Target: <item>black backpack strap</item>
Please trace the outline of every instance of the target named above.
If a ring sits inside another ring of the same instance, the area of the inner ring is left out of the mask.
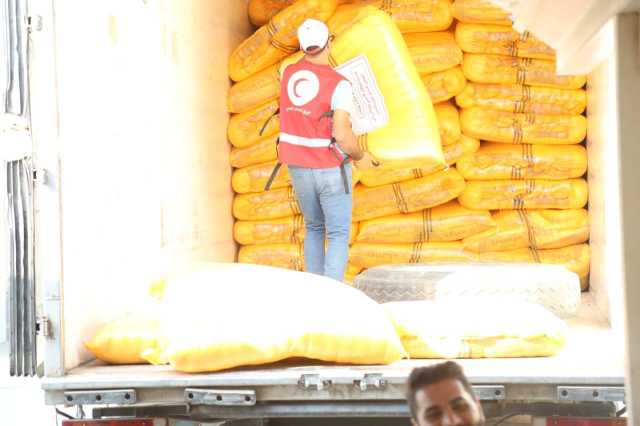
[[[259,132],[259,136],[262,136],[268,125],[275,116],[279,114],[279,107],[265,122]]]
[[[344,158],[340,158],[339,154],[336,151],[336,147],[337,143],[334,137],[333,139],[332,137],[330,145],[327,147],[340,162],[340,171],[344,187],[345,193],[348,194],[350,193],[350,187],[347,176],[346,171],[345,165],[349,162],[350,157],[345,154]]]
[[[265,191],[269,191],[271,187],[282,165],[282,164],[279,160],[274,167],[270,176],[265,186]],[[279,138],[277,138],[276,141],[276,152],[278,153]]]

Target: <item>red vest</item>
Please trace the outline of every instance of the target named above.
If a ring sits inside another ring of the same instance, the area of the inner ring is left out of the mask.
[[[317,65],[305,60],[287,67],[284,72],[281,84],[279,113],[280,121],[279,152],[279,161],[285,164],[309,168],[326,168],[339,167],[344,157],[334,146],[330,148],[332,133],[332,118],[321,116],[331,110],[331,100],[337,84],[345,78],[327,65]]]

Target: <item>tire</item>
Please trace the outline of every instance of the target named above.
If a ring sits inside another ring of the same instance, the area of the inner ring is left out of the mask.
[[[398,301],[427,300],[438,300],[465,297],[497,297],[523,300],[541,305],[560,317],[566,318],[575,315],[580,304],[580,281],[578,275],[559,265],[527,264],[511,264],[489,263],[491,264],[391,265],[372,268],[358,275],[354,281],[354,286],[379,303]]]

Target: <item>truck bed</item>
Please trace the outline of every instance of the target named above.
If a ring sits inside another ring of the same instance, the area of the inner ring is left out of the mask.
[[[65,404],[65,391],[121,389],[135,389],[138,403],[153,404],[174,404],[185,403],[185,388],[202,388],[255,390],[258,401],[359,400],[403,400],[406,380],[413,367],[441,362],[437,360],[405,360],[384,366],[355,366],[337,365],[306,360],[279,362],[268,366],[235,369],[230,371],[206,374],[189,374],[172,371],[168,366],[135,365],[131,366],[108,366],[96,360],[71,370],[63,377],[42,379],[47,404]],[[566,347],[559,355],[548,358],[524,358],[459,360],[474,385],[503,385],[507,399],[557,400],[557,386],[624,386],[624,360],[620,344],[607,321],[598,311],[590,295],[585,292],[579,314],[568,322],[570,330]],[[381,374],[386,383],[384,389],[370,389],[363,391],[354,386],[354,381],[362,380],[365,374]],[[307,389],[300,385],[302,375],[318,375],[327,386],[320,390],[313,386]]]

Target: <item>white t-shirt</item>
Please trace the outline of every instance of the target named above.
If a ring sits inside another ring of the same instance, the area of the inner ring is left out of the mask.
[[[342,80],[337,85],[332,96],[331,103],[331,109],[333,110],[340,109],[351,113],[353,109],[353,93],[351,83],[347,80]]]

